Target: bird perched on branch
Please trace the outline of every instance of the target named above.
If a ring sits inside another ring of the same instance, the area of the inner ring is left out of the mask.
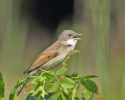
[[[79,34],[71,30],[66,30],[62,32],[58,38],[58,40],[45,50],[39,55],[36,59],[24,73],[25,74],[30,75],[34,75],[38,70],[42,70],[43,71],[51,68],[62,62],[67,56],[71,51],[73,51],[77,43],[77,41],[81,39],[81,38],[76,37],[83,34]],[[18,96],[25,85],[24,83],[18,92]]]

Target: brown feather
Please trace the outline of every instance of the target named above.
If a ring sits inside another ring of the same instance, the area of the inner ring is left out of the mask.
[[[24,74],[28,73],[27,74],[33,70],[36,69],[44,64],[50,60],[54,58],[58,55],[58,50],[60,47],[60,43],[57,41],[53,44],[39,55],[37,58],[30,66],[24,73]],[[53,45],[57,44],[59,45],[56,45],[56,47]]]

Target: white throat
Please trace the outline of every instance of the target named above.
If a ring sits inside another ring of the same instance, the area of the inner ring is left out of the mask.
[[[72,38],[73,39],[70,39],[64,42],[64,45],[68,45],[66,46],[70,45],[74,47],[75,47],[75,46],[77,42],[77,40],[76,40]]]

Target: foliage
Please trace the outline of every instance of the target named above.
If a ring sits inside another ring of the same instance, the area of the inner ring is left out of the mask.
[[[75,50],[69,54],[67,58],[63,61],[63,67],[55,72],[51,71],[43,71],[45,72],[38,71],[38,73],[34,76],[28,76],[24,79],[20,81],[18,81],[16,85],[11,92],[10,97],[9,95],[9,100],[17,100],[17,91],[20,86],[22,86],[22,84],[26,84],[29,80],[30,78],[31,82],[30,84],[34,87],[30,92],[26,99],[27,100],[80,100],[80,96],[79,98],[76,93],[77,93],[81,86],[83,86],[83,93],[80,94],[83,94],[81,98],[88,98],[86,99],[91,100],[93,96],[93,93],[97,93],[98,89],[94,81],[91,80],[91,78],[95,78],[98,76],[92,75],[78,76],[78,73],[72,73],[74,74],[64,76],[64,74],[67,70],[67,68],[65,68],[67,65],[67,61],[70,57],[72,55],[79,52],[78,50]]]
[[[0,100],[3,96],[4,98],[4,84],[2,74],[0,71]]]
[[[76,99],[80,100],[80,98],[75,94],[77,93],[79,88],[81,87],[80,84],[83,86],[84,86],[83,91],[83,97],[88,99],[92,98],[93,94],[93,93],[97,93],[98,90],[96,85],[94,81],[91,80],[91,78],[93,78],[98,77],[94,75],[78,76],[78,73],[74,73],[70,75],[67,75],[64,77],[59,78],[60,76],[66,72],[67,68],[62,68],[54,72],[52,71],[38,72],[36,76],[30,77],[32,79],[31,84],[35,87],[29,92],[31,93],[27,96],[26,100],[78,100]],[[24,80],[18,81],[16,85],[13,90],[12,90],[10,95],[9,100],[17,100],[17,90],[20,85],[21,87],[21,83],[25,82],[27,79],[26,77]]]

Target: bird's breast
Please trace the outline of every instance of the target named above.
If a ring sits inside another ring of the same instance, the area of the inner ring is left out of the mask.
[[[53,67],[59,64],[60,63],[66,58],[67,54],[59,54],[59,55],[49,61],[43,65],[42,64],[41,68],[46,69],[52,68]]]
[[[54,58],[49,61],[48,62],[41,66],[41,68],[46,69],[52,68],[53,67],[57,65],[63,61],[67,56],[70,52],[74,50],[74,47],[73,46],[69,47],[68,47],[64,45],[64,46],[61,47],[58,51],[58,55]]]

